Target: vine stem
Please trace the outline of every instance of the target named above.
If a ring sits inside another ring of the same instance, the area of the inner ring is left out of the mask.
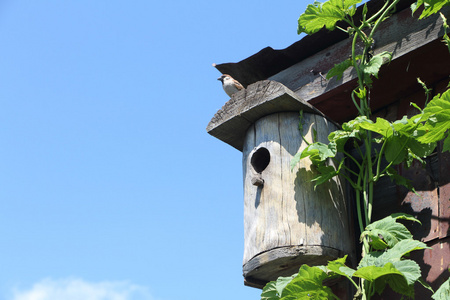
[[[381,23],[385,19],[387,15],[395,6],[399,1],[400,0],[394,0],[389,6],[386,10],[386,7],[385,9],[386,3],[380,11],[384,11],[375,23],[374,27],[372,28],[371,32],[368,37],[369,41],[373,39],[373,36],[376,31]],[[389,1],[386,2],[389,3]]]

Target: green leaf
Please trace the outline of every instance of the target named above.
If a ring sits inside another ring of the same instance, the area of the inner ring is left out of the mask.
[[[391,289],[397,293],[404,295],[411,299],[414,298],[414,286],[412,285],[408,285],[406,278],[404,276],[400,276],[396,274],[394,275],[395,274],[387,276],[386,276],[382,278],[391,288]],[[380,293],[379,289],[377,293]]]
[[[330,288],[322,285],[322,281],[330,276],[319,267],[310,267],[306,265],[302,265],[297,276],[285,287],[281,296],[283,300],[310,299],[324,299],[337,298],[332,292]]]
[[[359,130],[355,129],[353,130],[348,131],[342,130],[337,130],[330,133],[328,137],[329,141],[336,144],[336,150],[343,153],[345,145],[348,139],[353,138],[360,139],[359,136]]]
[[[416,155],[420,158],[424,158],[428,156],[433,153],[434,149],[435,149],[437,144],[436,142],[426,143],[422,143],[417,140],[418,139],[410,138],[407,142],[407,147]]]
[[[267,283],[263,289],[261,295],[261,300],[279,300],[280,298],[276,288],[276,281],[272,281],[268,283]]]
[[[345,262],[348,256],[349,255],[345,255],[344,257],[336,259],[336,260],[328,262],[327,269],[341,275],[345,275],[338,269],[341,267],[345,266]]]
[[[299,17],[297,33],[300,34],[304,32],[307,34],[311,34],[315,33],[324,27],[325,27],[329,30],[333,30],[337,22],[344,20],[347,15],[353,16],[356,10],[356,4],[361,2],[361,0],[330,0],[324,3],[316,2],[308,5],[304,13]]]
[[[368,75],[372,75],[377,78],[378,78],[378,74],[379,70],[383,64],[391,60],[392,58],[392,53],[385,51],[383,52],[378,54],[372,57],[368,63],[364,65],[360,66],[363,68],[361,68],[364,73]]]
[[[385,137],[393,135],[392,134],[393,129],[390,123],[390,122],[382,118],[377,118],[375,123],[371,122],[363,122],[359,123],[359,127],[363,128],[363,129],[371,131],[379,134]]]
[[[418,281],[421,275],[421,271],[420,267],[415,261],[407,259],[408,260],[401,260],[393,263],[394,267],[403,274],[408,284],[408,285],[412,285],[417,281]]]
[[[419,282],[423,287],[427,289],[433,293],[434,293],[434,291],[428,283],[424,281],[422,277],[420,278],[419,278],[417,282]]]
[[[375,289],[378,293],[382,293],[387,283],[396,292],[404,295],[411,296],[414,294],[413,283],[420,278],[420,268],[414,261],[398,261],[396,264],[388,262],[382,266],[369,265],[358,269],[353,275],[375,283]]]
[[[327,267],[327,269],[339,275],[344,276],[350,279],[353,275],[353,274],[356,270],[350,268],[345,265],[345,260],[346,262],[347,255],[346,255],[342,258],[340,258],[333,261],[329,261]]]
[[[316,143],[311,144],[303,150],[300,156],[300,160],[301,159],[308,157],[315,163],[321,162],[331,157],[335,157],[336,153],[337,153],[336,146],[334,143],[329,143],[328,145],[320,142],[316,142]]]
[[[377,281],[376,282],[375,290],[379,293],[383,291],[386,284],[388,284],[395,292],[412,297],[414,293],[413,283],[421,280],[420,268],[418,264],[411,260],[402,260],[402,257],[414,250],[418,250],[428,248],[423,242],[410,239],[408,240],[403,240],[396,244],[393,248],[383,252],[378,251],[369,253],[360,261],[360,267],[354,276],[365,278],[371,276],[377,278],[370,278]],[[361,268],[365,273],[361,275]],[[372,270],[374,274],[370,273]],[[383,274],[384,272],[388,274]]]
[[[276,300],[280,299],[281,296],[285,287],[298,275],[296,274],[293,275],[288,277],[278,277],[276,281],[272,281],[266,284],[266,285],[263,289],[261,295],[261,300]]]
[[[418,19],[422,19],[428,17],[442,9],[442,7],[446,6],[446,5],[450,4],[450,0],[418,0],[416,3],[411,6],[413,12],[415,12],[419,7],[423,5],[424,9],[422,13]]]
[[[412,185],[410,180],[398,174],[396,170],[393,168],[391,167],[387,169],[386,174],[390,177],[391,181],[395,182],[396,185],[400,185],[406,187],[407,189],[415,192],[414,188]]]
[[[336,77],[337,80],[340,80],[342,77],[345,70],[346,70],[353,65],[353,63],[351,59],[347,59],[342,62],[337,64],[331,69],[328,72],[326,76],[326,79],[331,79],[332,77]]]
[[[412,238],[412,235],[409,231],[403,224],[396,222],[397,219],[404,219],[417,221],[414,217],[406,214],[394,214],[372,223],[367,226],[365,231],[361,235],[361,240],[366,236],[370,238],[372,247],[375,249],[382,250],[387,247],[391,248],[399,242],[399,241]]]
[[[408,137],[402,135],[396,134],[397,135],[392,135],[387,138],[385,142],[386,143],[385,150],[384,155],[385,153],[385,157],[388,162],[392,162],[394,165],[402,163],[405,159],[407,155],[408,152],[406,146],[405,148],[407,141],[408,143]]]
[[[421,224],[420,220],[419,220],[413,216],[412,215],[400,212],[401,213],[394,213],[390,215],[390,217],[396,220],[406,220],[416,222],[420,224]]]
[[[369,281],[374,282],[374,281],[382,276],[391,275],[395,274],[398,275],[403,276],[401,272],[396,269],[392,263],[388,263],[381,267],[375,266],[373,265],[360,268],[352,275],[355,277],[363,278]]]
[[[442,153],[443,152],[449,151],[450,153],[450,134],[449,136],[446,137],[448,138],[445,138],[443,145]]]
[[[311,181],[315,182],[315,188],[319,185],[326,182],[335,176],[339,174],[338,170],[335,169],[334,166],[327,166],[321,165],[317,167],[319,174],[314,177]],[[343,163],[343,162],[344,161],[340,162]]]
[[[436,300],[446,300],[450,299],[450,278],[446,280],[432,296],[433,299]]]
[[[388,250],[383,253],[378,257],[379,261],[384,262],[395,262],[401,260],[401,259],[404,255],[408,254],[413,251],[417,250],[421,250],[429,248],[425,243],[416,240],[410,239],[406,239],[398,242],[395,246]]]
[[[422,143],[430,143],[439,141],[443,139],[447,131],[450,127],[450,90],[448,90],[441,95],[442,96],[438,95],[433,98],[423,110],[423,115],[421,120],[425,121],[424,127],[420,130],[423,134],[416,139]]]
[[[342,124],[342,129],[346,131],[352,131],[355,129],[359,129],[361,126],[361,124],[368,123],[373,123],[372,121],[365,116],[359,116],[354,119],[348,122]]]

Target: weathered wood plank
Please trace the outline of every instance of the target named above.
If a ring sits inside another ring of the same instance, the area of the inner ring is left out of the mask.
[[[251,85],[245,89],[235,94],[215,115],[207,126],[207,132],[219,139],[242,151],[244,135],[249,127],[260,118],[269,114],[286,111],[293,111],[297,112],[301,110],[314,113],[322,114],[311,105],[301,99],[283,85],[277,82],[265,80]]]
[[[290,276],[298,272],[299,267],[304,263],[306,263],[310,266],[319,265],[326,265],[328,261],[333,260],[346,254],[337,249],[315,245],[305,246],[301,246],[289,246],[272,249],[257,256],[244,266],[243,271],[246,285],[258,288],[263,288],[268,281],[276,280],[280,276]],[[304,257],[308,258],[306,262]]]
[[[316,130],[319,141],[325,142],[330,131],[335,130],[336,126],[325,118],[314,114],[304,113],[304,126],[302,132],[298,130],[298,112],[284,112],[269,115],[258,120],[247,130],[243,151],[244,189],[244,274],[247,282],[258,284],[258,280],[266,281],[298,267],[303,263],[311,263],[315,261],[324,262],[331,257],[320,258],[321,253],[341,253],[352,254],[353,241],[350,236],[347,209],[343,191],[339,177],[315,188],[311,180],[314,175],[309,161],[305,159],[291,172],[290,161],[296,153],[307,146],[301,137],[302,133],[310,143],[313,139],[313,129]],[[270,161],[263,170],[257,171],[252,163],[254,157],[263,151],[260,149],[266,149],[270,155]],[[263,185],[256,186],[251,181],[257,175],[263,180]],[[289,249],[297,249],[288,260]],[[307,253],[297,258],[300,252]],[[283,265],[273,262],[277,261]],[[278,257],[277,253],[283,256]]]

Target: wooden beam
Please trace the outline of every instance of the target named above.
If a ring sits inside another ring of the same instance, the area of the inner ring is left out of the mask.
[[[278,81],[293,91],[301,98],[309,102],[336,121],[340,122],[347,117],[346,112],[339,112],[342,116],[336,115],[336,107],[331,104],[329,110],[325,107],[330,99],[341,93],[346,93],[349,111],[353,109],[349,93],[355,86],[357,76],[352,67],[348,69],[341,80],[332,79],[327,81],[324,77],[334,65],[348,58],[351,53],[351,39],[346,39],[312,56],[269,78],[271,80]],[[374,37],[375,41],[375,54],[388,51],[393,53],[392,66],[397,60],[403,62],[416,52],[421,53],[421,58],[425,63],[426,59],[435,60],[434,54],[429,51],[428,57],[421,49],[437,43],[441,44],[440,40],[444,33],[442,26],[443,22],[439,15],[434,15],[422,20],[418,20],[417,16],[411,16],[411,10],[408,8],[392,16],[382,24]],[[444,55],[439,57],[441,68],[435,72],[448,74],[450,63],[449,56]],[[409,61],[406,66],[400,65],[404,74],[409,71]],[[446,7],[442,11],[445,16],[450,16],[450,8]],[[445,55],[446,47],[442,44]],[[362,44],[358,48],[362,51]],[[396,80],[401,81],[402,77]]]

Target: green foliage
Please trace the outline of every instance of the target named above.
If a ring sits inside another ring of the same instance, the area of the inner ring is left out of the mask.
[[[418,0],[417,2],[411,5],[411,8],[414,14],[422,5],[425,8],[419,17],[419,19],[422,19],[430,16],[440,11],[443,7],[448,5],[450,4],[450,0]]]
[[[308,299],[331,299],[333,298],[338,299],[332,292],[330,288],[323,285],[323,280],[327,279],[330,276],[319,267],[310,267],[304,264],[300,269],[298,274],[285,288],[282,293],[282,297],[281,299],[285,300]]]
[[[297,276],[297,274],[295,274],[289,277],[280,277],[275,281],[269,282],[263,289],[261,296],[261,300],[275,300],[280,299],[281,296],[283,291],[287,284],[291,282],[293,278]]]
[[[436,300],[446,300],[450,299],[450,278],[446,280],[432,296],[433,299]]]
[[[383,239],[384,248],[376,249],[366,254],[361,261],[356,270],[345,265],[347,256],[328,262],[328,266],[320,266],[310,267],[306,265],[301,266],[299,272],[291,277],[281,277],[267,284],[261,295],[261,300],[283,300],[306,299],[338,299],[327,286],[322,283],[326,280],[342,276],[346,277],[357,287],[354,279],[360,278],[365,280],[367,285],[371,286],[373,291],[381,294],[387,284],[396,292],[409,297],[414,295],[414,284],[421,281],[421,274],[419,265],[415,262],[405,258],[410,252],[427,248],[426,244],[412,239],[411,233],[401,224],[397,220],[408,220],[418,222],[415,218],[407,214],[398,213],[387,217],[370,225],[362,235],[372,238],[376,235],[378,239]]]
[[[415,221],[420,223],[420,221],[416,219],[412,216],[405,214],[396,214],[387,217],[383,219],[372,223],[367,226],[365,231],[361,235],[361,239],[367,236],[371,241],[369,242],[372,247],[377,250],[383,250],[387,248],[391,248],[400,241],[407,239],[412,239],[412,235],[409,231],[403,224],[396,222],[397,219],[403,219]]]
[[[422,114],[417,116],[419,122],[424,122],[423,126],[419,127],[417,130],[417,141],[420,143],[434,143],[445,138],[443,151],[450,151],[449,143],[448,130],[450,127],[450,90],[448,90],[441,95],[435,96],[425,108]]]
[[[311,267],[304,265],[300,268],[299,272],[291,277],[280,277],[275,281],[269,282],[264,288],[261,295],[261,300],[277,300],[281,299],[283,300],[306,299],[338,299],[332,292],[330,288],[323,285],[324,280],[331,277],[320,267]]]
[[[325,27],[329,30],[333,30],[337,22],[343,20],[349,16],[353,16],[356,11],[356,5],[362,1],[360,0],[329,0],[328,2],[322,3],[316,1],[312,4],[308,5],[305,12],[298,18],[298,27],[297,31],[299,35],[304,32],[308,34],[313,34]]]
[[[352,17],[360,0],[330,0],[323,3],[317,2],[308,6],[306,10],[298,19],[298,33],[312,34],[325,27],[329,30],[339,29],[349,34],[353,39],[351,57],[334,66],[327,74],[327,80],[336,77],[339,81],[346,70],[352,67],[357,75],[357,86],[351,94],[352,100],[359,114],[356,118],[343,124],[341,129],[328,134],[328,143],[317,142],[315,136],[312,143],[303,138],[307,145],[304,149],[295,155],[290,164],[293,170],[302,159],[309,158],[313,166],[315,187],[341,174],[354,188],[358,222],[361,233],[360,239],[363,244],[362,258],[355,270],[345,265],[347,256],[330,262],[325,266],[310,267],[303,264],[298,273],[290,277],[281,277],[267,284],[261,295],[261,300],[328,299],[338,299],[323,281],[342,276],[348,279],[357,289],[355,298],[361,296],[367,300],[376,293],[381,294],[387,285],[394,291],[409,298],[414,298],[414,284],[418,282],[428,289],[433,291],[422,279],[419,265],[408,257],[411,252],[428,248],[425,244],[414,239],[407,227],[397,221],[404,220],[421,223],[411,215],[398,213],[371,223],[373,199],[373,185],[382,177],[387,176],[397,184],[413,190],[409,181],[398,174],[393,166],[404,162],[409,167],[414,159],[424,163],[423,159],[434,151],[438,142],[443,140],[443,151],[450,151],[450,90],[436,96],[428,102],[431,90],[419,79],[427,97],[427,104],[423,110],[415,104],[410,104],[420,111],[417,115],[392,122],[379,117],[372,122],[369,101],[371,87],[373,78],[377,78],[381,67],[392,59],[392,54],[386,51],[374,55],[372,47],[374,42],[373,37],[378,27],[394,10],[399,0],[386,0],[384,6],[372,16],[367,16],[368,10],[365,3],[362,12],[362,19],[359,24],[355,24]],[[424,8],[420,18],[425,18],[437,12],[443,7],[450,4],[450,0],[419,0],[411,7],[414,13],[420,6]],[[435,300],[450,299],[450,278],[432,296]],[[444,40],[450,52],[450,39],[447,34],[448,25],[445,16],[441,14],[444,31]],[[338,27],[337,22],[348,24],[347,28]],[[363,43],[362,54],[355,45]],[[377,143],[382,147],[374,150],[373,143]],[[352,170],[345,162],[352,161]],[[301,119],[299,129],[303,128]]]
[[[337,80],[341,80],[344,72],[353,65],[353,63],[352,59],[347,59],[340,63],[336,64],[333,68],[329,70],[327,74],[326,79],[330,79],[334,77],[336,77]]]
[[[389,62],[392,58],[392,53],[385,51],[374,56],[370,59],[368,63],[362,65],[361,68],[363,72],[367,75],[371,75],[375,77],[376,78],[378,78],[378,73],[381,67],[384,63]]]

